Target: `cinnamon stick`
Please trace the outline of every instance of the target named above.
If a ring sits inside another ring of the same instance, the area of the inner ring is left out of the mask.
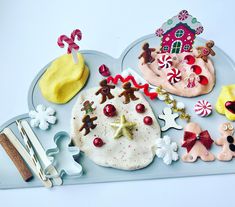
[[[32,179],[33,175],[32,174],[27,166],[19,153],[14,146],[10,141],[6,135],[4,134],[0,134],[0,143],[5,151],[13,162],[16,167],[24,180],[25,181],[27,182]]]

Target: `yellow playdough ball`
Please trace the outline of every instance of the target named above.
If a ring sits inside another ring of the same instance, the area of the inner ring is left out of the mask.
[[[82,89],[86,82],[88,78],[89,74],[89,68],[85,65],[84,58],[82,54],[78,53],[78,62],[76,65],[73,61],[71,54],[66,54],[58,58],[54,61],[52,63],[48,68],[41,78],[39,82],[39,86],[42,94],[45,99],[51,102],[58,104],[62,104],[66,103],[70,100]]]

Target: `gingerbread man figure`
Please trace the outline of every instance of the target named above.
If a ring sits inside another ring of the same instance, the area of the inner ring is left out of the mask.
[[[161,129],[162,132],[166,131],[171,128],[178,129],[182,129],[182,126],[178,125],[175,120],[175,119],[179,117],[179,114],[177,113],[173,113],[171,108],[166,107],[166,108],[163,109],[163,114],[160,114],[158,117],[159,119],[164,120],[165,124]]]
[[[212,140],[208,131],[207,130],[203,131],[197,123],[191,123],[187,124],[184,130],[184,138],[182,146],[183,147],[187,149],[187,153],[181,157],[184,162],[194,162],[198,159],[196,158],[200,158],[204,161],[213,161],[215,160],[215,156],[210,152],[209,151],[214,141]]]
[[[197,57],[198,58],[202,58],[206,63],[208,59],[209,54],[210,55],[214,56],[216,55],[212,48],[214,45],[214,41],[211,40],[205,43],[207,44],[205,46],[201,46],[196,48],[198,50],[199,54]]]
[[[131,83],[129,82],[125,82],[122,86],[124,90],[119,96],[120,97],[124,96],[125,97],[125,101],[122,103],[127,104],[131,101],[130,100],[134,101],[140,99],[136,97],[134,93],[134,92],[139,90],[138,88],[132,87],[131,88]]]
[[[219,130],[221,136],[215,143],[220,146],[222,146],[222,151],[217,155],[217,159],[223,161],[228,161],[232,160],[233,157],[235,157],[235,141],[233,136],[234,132],[234,128],[232,124],[228,122],[220,125]]]
[[[85,111],[86,114],[91,113],[97,108],[93,108],[92,106],[94,103],[92,100],[91,102],[88,100],[83,103],[83,108],[81,108],[81,111]]]
[[[107,80],[105,79],[101,81],[100,84],[101,88],[94,94],[97,95],[101,94],[102,95],[102,99],[100,103],[101,104],[105,102],[108,99],[106,98],[111,99],[115,97],[111,94],[111,89],[113,89],[116,87],[113,85],[108,85]]]
[[[152,62],[156,59],[152,57],[151,53],[157,50],[154,48],[149,48],[149,43],[144,43],[142,47],[143,51],[139,57],[138,57],[139,59],[142,58],[144,59],[144,62],[142,64],[152,63]]]
[[[84,129],[85,129],[85,133],[84,136],[86,136],[89,132],[90,134],[90,130],[95,128],[95,127],[98,125],[93,123],[96,119],[97,121],[97,117],[96,116],[91,118],[89,115],[85,115],[82,120],[83,124],[79,130],[80,132]]]

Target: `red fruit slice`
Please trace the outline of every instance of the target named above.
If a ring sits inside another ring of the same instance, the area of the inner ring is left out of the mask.
[[[194,56],[190,55],[186,55],[184,58],[184,60],[185,60],[187,64],[191,65],[195,63],[195,59]]]
[[[207,85],[209,81],[208,81],[207,77],[203,76],[204,75],[199,75],[199,83],[203,85]]]
[[[235,114],[235,101],[227,101],[225,104],[225,108],[231,112],[231,113]]]
[[[196,65],[192,65],[194,66],[191,66],[191,71],[192,69],[194,73],[198,75],[201,74],[202,70],[200,66]]]

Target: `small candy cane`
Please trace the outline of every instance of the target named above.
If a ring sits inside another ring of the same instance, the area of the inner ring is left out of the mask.
[[[79,50],[79,46],[73,41],[75,41],[75,37],[77,37],[77,39],[79,42],[82,38],[82,34],[80,30],[78,29],[74,30],[71,34],[71,38],[67,37],[66,35],[62,35],[59,37],[57,42],[60,47],[63,48],[64,48],[64,43],[65,41],[68,45],[67,53],[70,54],[72,53],[73,59],[75,64],[77,64],[78,63],[77,52]]]
[[[75,38],[76,36],[78,41],[80,41],[82,38],[82,34],[80,30],[78,29],[74,30],[71,34],[71,38],[74,42]]]
[[[59,47],[64,48],[65,45],[64,44],[65,41],[68,45],[67,53],[70,54],[72,51],[72,49],[77,50],[79,49],[79,46],[75,43],[74,42],[72,39],[73,38],[69,38],[65,35],[61,35],[58,39],[57,44],[58,42]]]

